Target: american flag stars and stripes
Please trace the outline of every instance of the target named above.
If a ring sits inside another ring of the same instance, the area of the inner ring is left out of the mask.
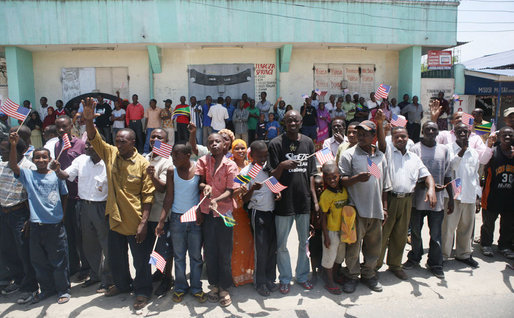
[[[452,189],[454,193],[454,198],[455,200],[462,191],[462,185],[461,180],[462,179],[458,178],[451,181]]]
[[[255,163],[249,171],[248,174],[252,179],[256,178],[259,173],[262,169],[263,167],[258,164]]]
[[[279,193],[283,190],[287,188],[287,186],[285,186],[279,183],[279,182],[276,178],[272,176],[264,181],[264,182],[269,188],[273,193]]]
[[[387,99],[389,93],[391,89],[391,86],[383,84],[380,84],[380,85],[375,93],[375,98],[378,99]]]
[[[158,253],[154,250],[151,254],[150,257],[149,264],[153,265],[163,273],[165,268],[166,262],[166,260]]]
[[[404,116],[400,115],[392,114],[390,123],[391,123],[392,126],[399,127],[405,127],[407,123],[407,119]]]
[[[23,121],[24,121],[30,112],[30,109],[27,108],[19,105],[8,98],[1,102],[0,111],[4,113],[10,117]]]
[[[467,113],[463,113],[461,118],[461,122],[471,127],[472,126],[473,126],[474,121],[474,117],[471,115]]]
[[[381,175],[381,173],[377,165],[368,157],[367,160],[367,164],[368,172],[370,173],[378,179],[380,179]]]
[[[72,147],[69,137],[67,133],[66,132],[63,136],[62,141],[63,139],[63,146],[62,151],[63,151]]]
[[[172,151],[172,146],[163,142],[159,141],[161,140],[156,140],[154,143],[154,145],[152,151],[153,153],[160,156],[164,158],[168,158],[170,155]]]
[[[195,205],[183,214],[180,218],[180,220],[182,223],[187,222],[195,222],[197,218],[196,215],[196,211],[198,207],[198,205]]]
[[[335,159],[330,149],[331,148],[326,147],[316,152],[315,155],[317,159],[321,166],[327,162]]]

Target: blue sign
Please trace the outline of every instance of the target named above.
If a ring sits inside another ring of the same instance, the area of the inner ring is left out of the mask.
[[[465,95],[498,95],[500,83],[496,81],[489,79],[482,78],[468,75],[465,75]],[[501,82],[501,95],[514,95],[514,82]]]

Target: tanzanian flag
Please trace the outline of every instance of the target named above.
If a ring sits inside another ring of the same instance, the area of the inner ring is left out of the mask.
[[[491,132],[492,123],[491,122],[486,124],[476,126],[474,127],[476,135],[483,135],[487,134]]]
[[[239,175],[233,180],[237,183],[241,183],[240,184],[244,185],[250,182],[251,181],[251,177],[247,175]]]
[[[179,116],[186,116],[190,117],[191,111],[189,106],[182,108],[176,108],[173,112],[172,118],[173,120],[175,119]]]

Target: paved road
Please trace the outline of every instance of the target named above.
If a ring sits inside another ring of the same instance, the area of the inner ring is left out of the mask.
[[[0,317],[125,317],[139,315],[151,317],[156,316],[168,316],[182,317],[193,316],[216,317],[296,317],[300,318],[315,317],[382,317],[514,317],[514,270],[506,268],[507,260],[498,254],[491,258],[483,257],[475,244],[475,256],[481,267],[473,270],[456,261],[451,260],[444,265],[446,280],[439,280],[433,276],[423,267],[407,271],[410,276],[409,281],[401,281],[383,268],[379,273],[379,278],[385,289],[382,293],[373,293],[361,283],[354,294],[337,296],[332,295],[325,291],[322,283],[318,282],[312,291],[304,291],[298,286],[292,286],[290,294],[286,296],[276,293],[266,299],[258,295],[251,285],[232,289],[233,306],[223,309],[213,304],[207,303],[198,305],[192,297],[186,297],[182,304],[174,304],[169,295],[158,299],[154,298],[152,303],[140,313],[136,313],[131,309],[133,295],[121,295],[109,298],[94,293],[95,287],[82,288],[77,283],[72,286],[72,298],[68,304],[57,305],[54,299],[48,299],[36,305],[21,305],[13,304],[17,295],[0,297]],[[291,233],[289,248],[293,258],[296,258],[296,233],[293,229]],[[422,236],[428,238],[426,228]],[[426,261],[426,255],[422,261],[422,266]],[[208,284],[204,281],[204,290]]]

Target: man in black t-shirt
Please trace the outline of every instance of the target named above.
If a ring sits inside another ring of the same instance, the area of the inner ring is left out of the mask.
[[[312,100],[310,97],[306,97],[304,105],[301,108],[300,112],[303,119],[303,123],[301,129],[301,133],[309,137],[314,141],[317,137],[317,132],[316,130],[317,126],[316,122],[317,114],[316,108],[311,105]]]
[[[312,285],[308,278],[309,270],[309,260],[306,253],[306,245],[309,233],[309,225],[312,201],[317,212],[319,207],[315,193],[314,184],[314,175],[316,171],[316,164],[313,156],[307,157],[314,153],[314,145],[311,139],[299,132],[302,122],[302,116],[297,111],[291,110],[285,114],[284,120],[286,128],[286,132],[273,139],[269,145],[269,162],[272,169],[272,174],[287,188],[281,192],[282,198],[277,203],[275,209],[275,222],[277,234],[277,263],[279,271],[280,289],[281,293],[285,294],[289,292],[292,275],[290,257],[287,248],[287,238],[295,220],[299,241],[298,257],[296,269],[296,280],[306,290],[312,289]]]
[[[96,118],[95,121],[96,126],[99,132],[105,139],[106,143],[112,144],[111,122],[110,120],[112,109],[110,105],[104,101],[102,96],[98,94],[97,98],[98,102],[95,109]]]
[[[482,198],[482,215],[483,223],[481,227],[481,236],[480,241],[482,252],[485,256],[493,256],[492,246],[493,240],[494,228],[497,217],[500,215],[500,235],[498,243],[498,248],[501,254],[510,259],[514,259],[514,252],[510,249],[514,238],[514,198],[513,194],[514,182],[514,152],[513,148],[514,136],[514,129],[506,125],[500,130],[499,135],[500,144],[494,148],[492,157],[486,167],[486,183],[484,187]]]

